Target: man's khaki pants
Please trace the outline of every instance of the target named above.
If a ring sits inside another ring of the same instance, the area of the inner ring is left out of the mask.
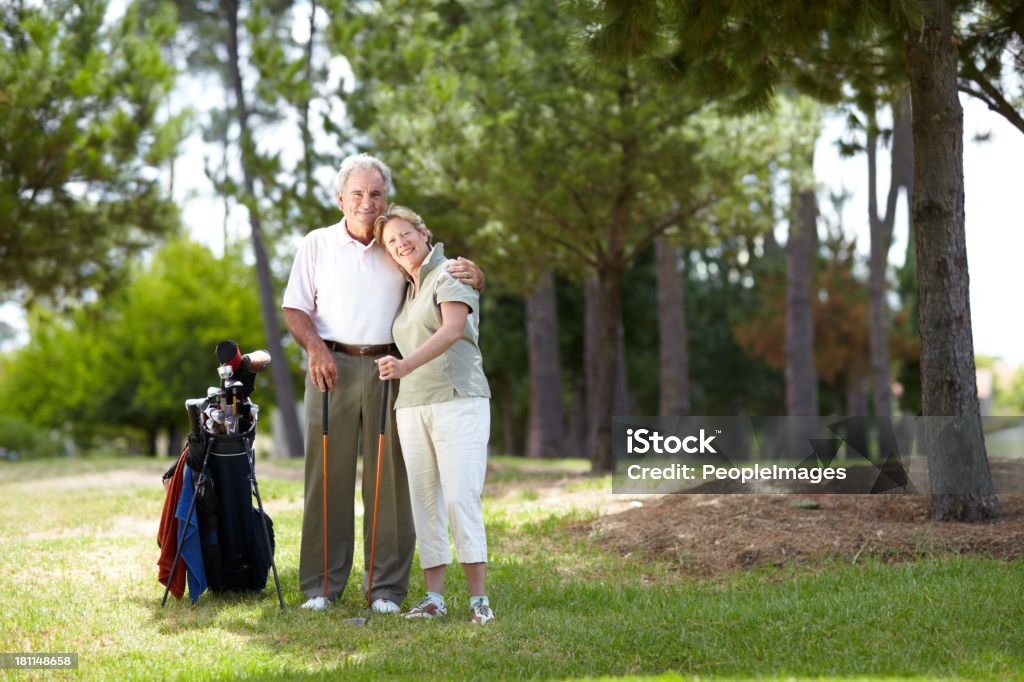
[[[357,455],[361,451],[363,459],[362,477],[364,572],[362,591],[365,597],[370,553],[380,414],[383,385],[373,358],[334,352],[339,378],[329,397],[329,428],[327,460],[327,597],[332,600],[340,596],[346,586],[353,563],[354,543],[354,501]],[[399,382],[392,380],[388,397],[388,411],[381,471],[372,599],[384,598],[401,605],[407,594],[410,570],[415,549],[415,537],[406,472],[394,423],[393,405]],[[324,596],[324,541],[322,392],[312,383],[307,372],[305,400],[305,495],[299,570],[300,588],[307,598]]]

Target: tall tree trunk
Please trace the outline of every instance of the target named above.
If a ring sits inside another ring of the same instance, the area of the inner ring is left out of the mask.
[[[179,456],[183,447],[185,442],[185,438],[181,430],[179,423],[176,421],[168,425],[168,440],[166,452],[165,454],[170,457],[175,457]]]
[[[597,341],[598,331],[598,313],[599,285],[597,276],[590,276],[584,282],[584,372],[585,398],[585,433],[584,444],[588,459],[594,451],[594,431],[592,427],[600,417],[594,389],[598,381],[598,345]]]
[[[591,368],[593,381],[588,383],[588,396],[591,400],[592,409],[588,411],[588,426],[591,464],[593,473],[605,473],[613,470],[612,445],[612,420],[617,381],[621,373],[619,364],[620,342],[622,271],[613,263],[602,263],[596,281],[596,301],[593,305],[594,359]]]
[[[302,162],[303,166],[304,196],[306,201],[314,202],[313,151],[314,144],[310,124],[310,100],[307,96],[301,103],[302,114],[299,126],[304,150]],[[316,26],[317,0],[311,0],[309,19],[309,37],[305,46],[305,82],[311,86],[314,82],[313,63],[313,53],[315,44]]]
[[[904,94],[893,108],[893,127],[890,183],[884,215],[879,217],[877,195],[877,150],[878,136],[872,120],[867,139],[869,210],[871,235],[869,269],[869,341],[871,362],[872,398],[875,416],[888,417],[892,415],[892,398],[886,298],[888,255],[891,245],[897,203],[900,189],[906,187],[909,201],[913,172],[913,145],[910,115],[909,94]]]
[[[251,168],[254,145],[248,123],[249,112],[247,106],[240,68],[238,26],[239,0],[222,0],[221,5],[229,24],[228,44],[230,76],[235,97],[236,115],[240,133],[241,158],[245,195],[242,200],[249,213],[252,245],[255,257],[261,310],[269,351],[273,361],[271,366],[277,406],[281,413],[289,455],[300,458],[303,454],[303,442],[295,406],[295,399],[291,376],[281,341],[282,327],[278,317],[279,310],[262,235],[262,225],[259,213],[254,180]]]
[[[623,416],[635,414],[635,399],[629,388],[627,361],[626,361],[624,325],[620,317],[617,330],[618,344],[614,390],[612,404],[612,415]]]
[[[589,451],[587,447],[587,394],[585,377],[581,374],[574,377],[573,390],[573,399],[569,414],[565,448],[566,455],[573,457],[582,457]]]
[[[868,382],[868,378],[861,368],[858,367],[852,371],[846,373],[845,399],[845,414],[848,416],[868,416],[868,398],[867,394]]]
[[[943,416],[967,417],[950,430],[926,432],[930,482],[932,486],[931,513],[933,519],[971,521],[1000,517],[1001,509],[992,484],[981,427],[976,383],[965,234],[963,167],[963,118],[957,90],[958,57],[949,0],[932,0],[924,4],[928,12],[921,27],[910,27],[907,37],[908,67],[911,87],[914,154],[913,226],[917,253],[923,411],[924,417]]]
[[[529,351],[531,399],[526,453],[528,457],[561,457],[564,453],[564,434],[557,310],[554,276],[550,271],[542,276],[533,292],[526,300],[526,322]]]
[[[791,213],[790,230],[786,245],[787,265],[787,287],[785,343],[786,352],[785,369],[787,414],[791,416],[816,416],[818,412],[817,374],[814,362],[814,346],[812,301],[817,239],[817,209],[813,189],[794,189],[793,198],[794,207]]]
[[[658,237],[655,241],[660,370],[659,414],[665,416],[681,416],[689,414],[688,345],[684,306],[684,292],[679,270],[680,247],[670,243],[663,237]]]
[[[586,397],[586,447],[595,473],[611,471],[611,418],[616,415],[630,415],[633,410],[633,401],[628,384],[623,339],[624,331],[621,319],[621,274],[615,287],[607,286],[600,276],[588,278],[585,282],[585,330],[584,353]],[[607,295],[614,295],[615,299],[609,307],[604,300]],[[615,315],[610,321],[607,315]],[[609,325],[615,330],[610,332]]]

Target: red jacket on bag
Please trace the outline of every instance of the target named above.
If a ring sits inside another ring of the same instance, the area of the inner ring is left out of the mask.
[[[182,487],[183,476],[188,449],[187,444],[181,454],[175,468],[173,476],[167,489],[157,537],[158,546],[161,550],[158,562],[158,579],[162,585],[167,586],[177,548],[178,527],[179,523],[175,514]],[[170,593],[177,599],[181,599],[184,594],[186,582],[186,572],[183,560],[179,560],[179,565],[175,573],[173,582],[170,588]]]

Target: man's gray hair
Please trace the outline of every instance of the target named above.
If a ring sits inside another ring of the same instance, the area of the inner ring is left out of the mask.
[[[379,172],[383,178],[386,192],[390,186],[392,177],[390,168],[383,162],[375,157],[365,153],[360,153],[346,157],[341,163],[336,181],[336,194],[340,195],[344,188],[346,181],[353,172],[364,172],[375,170]]]

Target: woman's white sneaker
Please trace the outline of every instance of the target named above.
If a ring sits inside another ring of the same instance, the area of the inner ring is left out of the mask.
[[[489,605],[481,601],[477,601],[472,604],[470,617],[473,624],[483,625],[494,621],[495,616]]]
[[[443,602],[439,603],[433,599],[430,595],[425,595],[419,603],[404,615],[405,618],[425,618],[429,619],[447,615],[447,608]]]

